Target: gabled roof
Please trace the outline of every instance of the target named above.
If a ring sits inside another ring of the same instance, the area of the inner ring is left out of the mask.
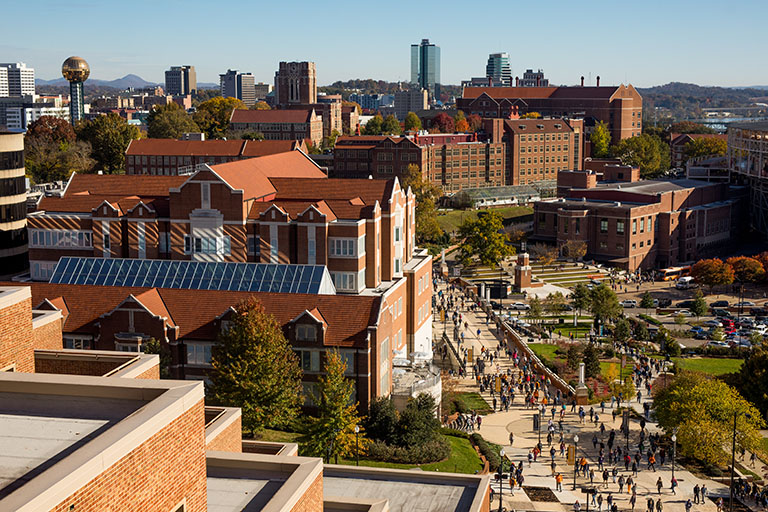
[[[235,109],[230,118],[230,123],[306,123],[312,120],[314,113],[313,109],[295,109],[278,110],[274,109],[270,110],[247,110]]]
[[[285,140],[266,140],[262,141],[248,140],[216,140],[194,141],[150,138],[134,140],[130,143],[126,151],[126,155],[168,156],[198,156],[257,157],[296,150],[303,146],[299,141]]]
[[[139,176],[129,175],[74,174],[65,190],[65,196],[78,193],[82,193],[94,196],[117,195],[128,196],[133,195],[143,197],[155,196],[160,197],[168,197],[170,188],[179,186],[186,180],[187,176],[165,176],[143,175]]]
[[[144,306],[155,315],[166,319],[166,323],[170,326],[175,327],[176,325],[162,298],[159,293],[157,288],[153,288],[134,296],[136,300]]]
[[[365,206],[373,206],[377,200],[384,210],[388,209],[389,200],[392,196],[395,180],[370,180],[330,178],[332,179],[293,180],[284,178],[272,178],[270,179],[276,190],[276,200],[287,199],[303,199],[315,201],[325,200],[333,209],[335,205],[340,205],[338,201],[350,201],[358,198],[363,201]]]
[[[259,219],[260,215],[268,210],[273,206],[277,206],[284,212],[288,214],[289,218],[294,220],[300,216],[308,209],[313,207],[322,214],[326,216],[325,222],[331,222],[337,218],[333,211],[328,205],[326,201],[321,201],[315,202],[303,200],[289,200],[275,201],[254,202],[248,217],[252,219]]]

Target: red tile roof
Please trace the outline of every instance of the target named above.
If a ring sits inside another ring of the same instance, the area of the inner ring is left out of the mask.
[[[298,217],[312,205],[319,211],[326,216],[326,222],[335,221],[337,217],[325,201],[314,202],[303,200],[284,200],[282,201],[275,201],[255,202],[249,213],[249,218],[254,219],[259,219],[261,213],[265,212],[274,205],[275,205],[288,214],[290,218],[294,220]]]
[[[240,140],[221,140],[189,141],[170,139],[140,139],[131,141],[126,151],[126,155],[193,156],[219,156],[240,157],[257,157],[291,151],[303,147],[299,141],[283,140],[266,141]]]
[[[125,196],[134,195],[142,197],[154,196],[161,197],[168,197],[170,188],[180,186],[189,176],[158,176],[144,175],[140,176],[126,175],[74,174],[66,189],[66,195],[84,192],[94,196],[115,195],[121,195]]]
[[[684,144],[691,140],[696,139],[718,139],[727,141],[727,134],[683,134],[672,133],[670,136],[670,145],[677,145]]]
[[[94,333],[100,316],[113,310],[131,294],[155,314],[172,318],[174,324],[179,327],[179,338],[206,340],[215,340],[218,335],[215,320],[230,307],[251,296],[255,296],[283,327],[306,310],[318,313],[327,324],[325,344],[340,346],[365,345],[368,327],[377,323],[381,298],[376,296],[324,295],[260,293],[206,290],[159,289],[40,283],[31,283],[32,304],[36,306],[47,299],[63,298],[69,311],[62,331],[69,333]],[[8,282],[2,285],[15,286],[20,284]]]
[[[317,201],[324,200],[333,207],[336,201],[349,201],[360,197],[365,205],[372,206],[377,200],[383,209],[388,209],[389,201],[392,195],[394,179],[382,180],[340,179],[336,178],[321,180],[317,179],[309,180],[294,180],[282,178],[271,178],[270,180],[277,191],[277,200],[284,199],[303,199]]]
[[[295,110],[239,110],[234,110],[230,118],[230,123],[305,123],[310,122],[314,109],[304,110],[299,109]]]
[[[298,149],[306,152],[306,145],[303,141],[281,140],[264,140],[262,141],[248,141],[247,140],[241,156],[248,157],[259,157],[279,153],[293,151]]]
[[[547,98],[558,99],[609,99],[618,91],[626,87],[622,85],[620,86],[607,86],[595,87],[591,86],[583,87],[465,87],[462,96],[465,99],[476,99],[484,93],[494,99],[543,99]]]

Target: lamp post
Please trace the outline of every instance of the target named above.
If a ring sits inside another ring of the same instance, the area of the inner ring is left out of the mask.
[[[498,478],[499,476],[499,507],[498,511],[501,512],[503,511],[502,504],[503,480],[503,470],[505,451],[502,447],[499,452],[500,460]]]
[[[675,470],[675,466],[676,446],[676,442],[677,438],[676,433],[672,434],[671,438],[673,442],[672,461],[672,477],[674,480]]]
[[[356,466],[359,466],[359,433],[360,429],[359,425],[355,425],[354,429],[356,442]]]
[[[574,468],[573,489],[575,492],[576,488],[576,477],[578,465],[578,458],[577,453],[579,437],[576,433],[573,438],[575,447],[574,452]]]
[[[736,430],[737,418],[739,414],[739,411],[734,411],[733,437],[732,440],[732,457],[730,475],[730,489],[729,508],[729,512],[733,512],[734,489],[733,488],[735,461],[736,435]],[[751,415],[747,413],[743,413],[747,418],[751,418]]]
[[[538,408],[539,412],[538,427],[538,440],[539,446],[541,443],[541,424],[543,417],[543,410],[544,408],[542,404],[539,404]]]

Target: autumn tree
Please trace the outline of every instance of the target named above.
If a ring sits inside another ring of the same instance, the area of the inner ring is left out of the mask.
[[[229,123],[232,112],[236,109],[247,109],[246,105],[240,100],[232,97],[225,98],[221,97],[214,97],[199,104],[193,116],[193,120],[197,125],[205,134],[207,139],[220,139],[224,137],[229,127]]]
[[[710,294],[716,285],[727,285],[733,283],[735,276],[733,269],[730,265],[726,265],[722,260],[716,258],[712,259],[706,259],[697,261],[691,269],[691,275],[697,283],[710,287]]]
[[[596,321],[602,322],[604,324],[608,321],[616,318],[622,313],[623,309],[619,302],[615,292],[603,283],[591,289],[589,309]]]
[[[737,450],[761,451],[761,436],[759,430],[765,426],[765,421],[757,409],[733,388],[723,382],[700,373],[680,371],[668,385],[656,390],[654,394],[654,411],[659,424],[668,434],[676,429],[679,450],[683,456],[690,457],[715,466],[728,464],[731,458],[731,442],[735,420]]]
[[[319,377],[317,404],[318,411],[317,416],[311,418],[305,434],[301,440],[303,452],[306,456],[325,457],[328,464],[333,457],[338,464],[338,457],[354,457],[356,448],[355,426],[359,426],[358,442],[361,453],[365,452],[368,441],[362,426],[362,419],[357,411],[357,404],[352,401],[354,383],[345,376],[346,364],[337,349],[325,352],[324,375]]]
[[[271,108],[269,104],[265,101],[264,100],[260,100],[250,107],[251,110],[271,110]]]
[[[745,360],[742,366],[738,371],[726,376],[727,383],[736,387],[742,395],[759,409],[763,417],[768,417],[768,371],[768,345],[761,340],[753,344],[752,349],[748,352]]]
[[[515,253],[514,249],[506,243],[507,238],[503,233],[502,217],[498,212],[490,211],[476,219],[467,218],[459,228],[459,234],[462,241],[459,248],[459,255],[461,262],[468,266],[476,256],[482,265],[495,267],[505,258]]]
[[[433,242],[437,240],[443,233],[437,221],[437,213],[436,202],[442,194],[441,189],[432,184],[429,180],[425,179],[418,165],[414,164],[409,164],[405,173],[402,177],[402,187],[405,191],[410,187],[416,198],[416,237],[418,243]]]
[[[604,121],[600,121],[595,126],[590,136],[590,141],[592,145],[592,155],[597,158],[604,158],[610,156],[610,150],[611,136],[607,125]]]
[[[529,112],[524,114],[520,116],[520,119],[538,119],[542,117],[540,113],[535,111],[533,112]]]
[[[727,141],[719,138],[695,138],[686,144],[684,150],[686,159],[690,159],[713,156],[722,156],[726,154],[727,148]]]
[[[420,131],[422,128],[421,120],[419,118],[414,112],[408,112],[405,118],[404,123],[404,127],[406,132],[411,131]]]
[[[469,125],[463,111],[458,110],[454,118],[455,131],[460,133],[464,133],[469,131]]]
[[[556,291],[558,292],[550,293],[544,300],[544,307],[547,312],[552,315],[559,315],[565,311],[566,303],[566,299],[562,292]]]
[[[646,179],[657,177],[670,170],[670,160],[669,147],[657,136],[642,133],[640,135],[621,140],[618,144],[612,147],[611,151],[614,157],[619,158],[624,165],[628,165],[640,168],[641,176]]]
[[[217,404],[242,408],[242,426],[252,431],[267,427],[282,427],[296,417],[301,403],[301,380],[302,374],[297,356],[284,336],[280,325],[272,315],[268,314],[257,299],[249,298],[236,305],[232,314],[229,328],[221,332],[212,350],[211,364],[213,369],[208,396]]]
[[[362,132],[365,135],[381,135],[382,133],[383,124],[384,120],[380,114],[376,114],[370,119],[367,122],[363,127]]]
[[[181,106],[174,102],[164,105],[155,105],[150,111],[147,117],[147,137],[154,138],[179,139],[184,133],[199,132],[200,130],[198,126]]]
[[[587,245],[585,242],[576,240],[568,240],[561,248],[561,253],[564,257],[569,258],[575,260],[579,260],[585,256],[587,252]]]
[[[467,117],[468,126],[470,132],[478,132],[482,127],[482,119],[480,115],[476,114],[472,114]]]
[[[755,283],[763,279],[765,271],[761,262],[754,258],[743,256],[738,257],[731,257],[726,260],[726,264],[733,269],[735,282],[743,283]]]
[[[96,162],[91,156],[91,147],[89,143],[81,141],[63,142],[57,142],[44,137],[25,138],[25,166],[26,174],[34,184],[47,183],[57,181],[67,181],[73,172],[84,173],[91,172]]]
[[[25,134],[25,142],[33,139],[42,141],[58,143],[71,143],[75,141],[76,135],[72,125],[64,119],[57,117],[45,115],[30,123]]]
[[[432,125],[437,126],[441,133],[454,133],[454,128],[455,126],[454,119],[445,112],[442,112],[433,119]]]
[[[384,120],[382,124],[382,135],[399,135],[402,133],[402,129],[400,123],[394,115],[390,114]]]
[[[536,243],[531,245],[529,249],[531,254],[541,265],[542,272],[545,266],[550,265],[557,259],[558,251],[557,247],[542,243]]]
[[[99,115],[91,120],[80,122],[76,128],[78,139],[90,144],[93,157],[98,168],[108,173],[124,169],[125,152],[130,142],[141,137],[138,127],[128,124],[126,120],[117,114],[111,113],[105,115]]]
[[[321,149],[326,150],[332,150],[335,146],[337,139],[341,135],[338,131],[334,129],[329,136],[323,137],[321,144]]]

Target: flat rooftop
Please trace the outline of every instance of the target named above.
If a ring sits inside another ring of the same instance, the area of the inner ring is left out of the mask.
[[[62,459],[143,406],[145,401],[107,398],[72,396],[62,396],[52,399],[50,395],[0,392],[0,490],[0,499],[22,486],[46,469]]]
[[[644,180],[633,182],[598,183],[596,187],[591,189],[573,189],[578,191],[589,190],[616,190],[627,191],[633,193],[651,195],[695,188],[704,188],[718,185],[697,180],[681,179],[664,181],[656,180]]]
[[[728,124],[728,127],[733,127],[733,128],[750,130],[761,131],[768,131],[768,121],[754,121],[752,122],[744,122],[732,123]]]

